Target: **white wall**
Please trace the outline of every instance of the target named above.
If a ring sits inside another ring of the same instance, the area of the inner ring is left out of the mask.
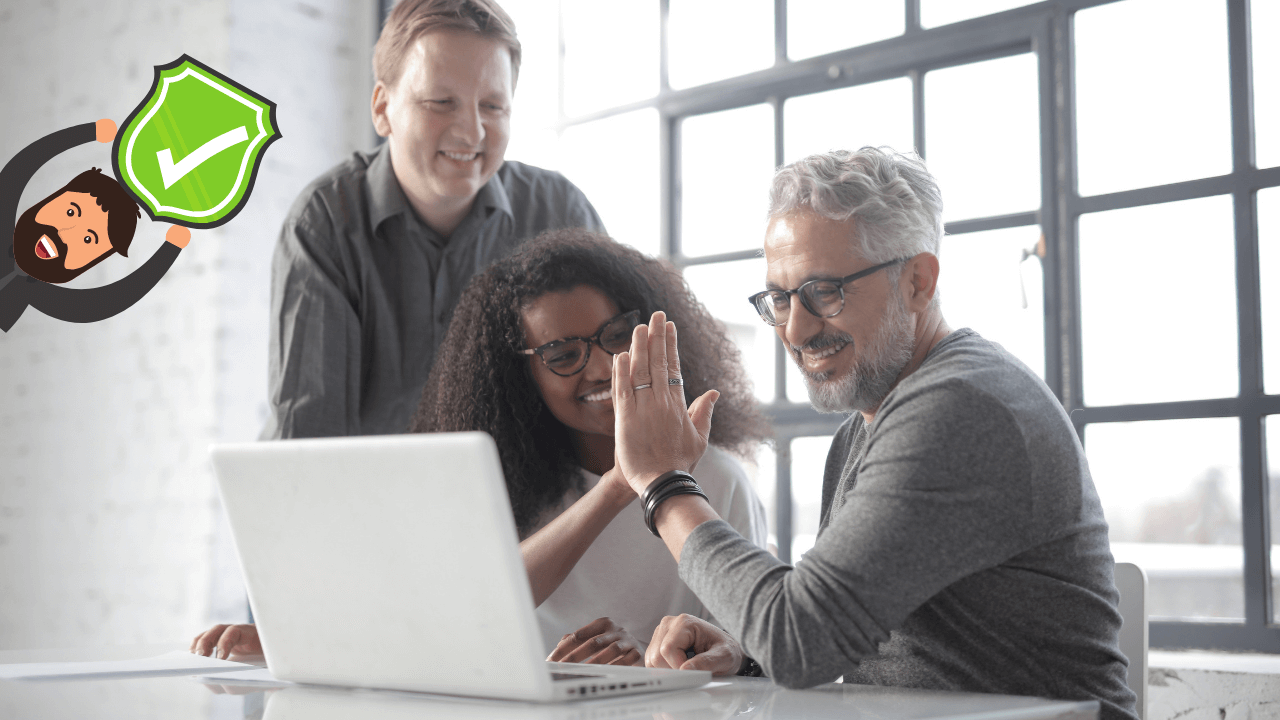
[[[63,324],[29,309],[0,341],[0,649],[140,643],[187,639],[213,619],[234,619],[242,612],[243,594],[207,458],[209,442],[254,439],[265,417],[269,264],[277,232],[288,207],[306,182],[353,151],[370,147],[373,135],[368,121],[369,61],[377,17],[375,0],[307,0],[303,2],[253,2],[249,0],[52,0],[0,5],[0,163],[48,132],[107,116],[120,124],[151,86],[152,67],[188,53],[276,102],[282,138],[268,150],[251,200],[234,221],[214,231],[197,231],[164,280],[138,304],[115,318],[89,325]],[[23,210],[92,165],[110,171],[109,147],[93,143],[60,155],[33,177],[19,207]],[[73,283],[80,288],[105,284],[136,270],[160,245],[167,226],[142,219],[128,259],[113,257]]]

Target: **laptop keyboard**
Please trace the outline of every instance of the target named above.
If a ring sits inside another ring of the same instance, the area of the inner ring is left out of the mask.
[[[551,671],[553,681],[598,678],[604,677],[603,675],[593,674],[581,674]]]

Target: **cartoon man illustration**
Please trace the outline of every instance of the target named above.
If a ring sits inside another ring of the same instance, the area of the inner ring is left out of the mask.
[[[0,254],[0,329],[7,333],[28,306],[59,320],[86,323],[105,319],[129,308],[155,286],[190,240],[190,230],[176,225],[169,228],[165,242],[143,266],[122,280],[101,287],[82,289],[59,287],[116,253],[126,257],[141,213],[136,203],[112,176],[94,168],[76,176],[68,184],[22,214],[15,222],[12,251]],[[55,132],[34,142],[14,156],[0,172],[0,217],[13,217],[26,184],[39,167],[60,152],[91,141],[111,143],[116,133],[116,124],[108,118]]]

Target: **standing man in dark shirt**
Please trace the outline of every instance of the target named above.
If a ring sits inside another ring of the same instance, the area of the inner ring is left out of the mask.
[[[59,287],[117,253],[126,257],[141,213],[133,200],[115,179],[95,168],[79,174],[66,185],[26,211],[15,222],[12,249],[0,256],[0,330],[8,332],[29,305],[45,314],[64,321],[86,323],[106,319],[132,306],[160,280],[190,239],[190,231],[180,226],[170,227],[164,244],[143,266],[121,280],[102,287],[79,289]],[[30,144],[10,160],[0,172],[0,218],[15,217],[22,193],[31,177],[50,158],[72,147],[94,141],[111,143],[117,127],[110,119],[104,119],[54,132]]]
[[[316,180],[301,194],[285,222],[273,261],[269,388],[271,415],[263,437],[276,438],[396,433],[404,431],[418,401],[454,305],[470,277],[526,239],[550,228],[579,227],[602,231],[602,222],[581,191],[559,174],[504,159],[521,50],[511,19],[493,0],[403,0],[391,11],[375,48],[372,116],[376,131],[388,141],[375,152],[357,154]]]

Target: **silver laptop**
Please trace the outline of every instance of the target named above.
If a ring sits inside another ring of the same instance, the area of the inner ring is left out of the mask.
[[[213,446],[211,454],[268,665],[275,677],[293,682],[383,688],[512,700],[558,701],[696,687],[712,679],[706,671],[683,671],[546,662],[496,447],[485,433],[453,433],[268,442]]]

